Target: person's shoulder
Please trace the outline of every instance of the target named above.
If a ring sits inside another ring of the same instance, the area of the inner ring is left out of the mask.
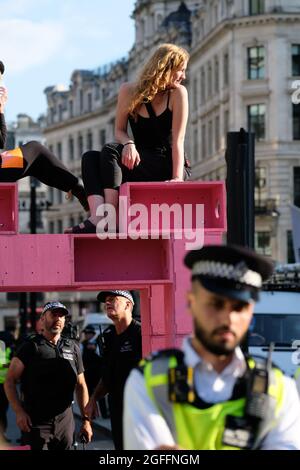
[[[36,353],[37,349],[43,338],[41,335],[36,334],[32,334],[26,336],[21,339],[21,341],[17,347],[15,354],[16,355],[14,356],[20,358],[25,356],[23,355],[29,355],[35,353]]]
[[[141,330],[141,322],[139,320],[133,319],[132,324],[133,329],[140,332]]]
[[[112,339],[116,334],[116,330],[114,325],[111,325],[106,328],[105,329],[102,334],[103,340],[104,338],[104,343],[107,345]]]
[[[119,95],[123,97],[131,97],[135,88],[135,84],[131,82],[125,82],[121,84],[119,91]]]
[[[188,93],[187,89],[184,85],[180,84],[180,85],[172,90],[172,94],[173,100],[178,100],[187,99],[188,97]]]
[[[164,359],[168,359],[172,357],[176,358],[178,363],[182,363],[183,361],[184,353],[180,349],[174,348],[166,348],[168,349],[163,349],[151,352],[149,355],[144,358],[142,362],[155,362]]]

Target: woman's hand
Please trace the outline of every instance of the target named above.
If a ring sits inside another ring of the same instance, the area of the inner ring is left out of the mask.
[[[130,170],[131,170],[140,163],[140,157],[138,152],[135,147],[134,143],[129,143],[131,144],[124,145],[122,152],[122,164],[128,168]]]
[[[4,87],[0,87],[0,112],[2,113],[4,112],[4,108],[7,101],[7,89]]]
[[[183,178],[179,177],[175,177],[170,180],[165,180],[165,182],[182,182],[184,181]]]

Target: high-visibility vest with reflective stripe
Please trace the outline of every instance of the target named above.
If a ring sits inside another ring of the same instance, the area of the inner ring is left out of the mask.
[[[0,384],[3,384],[5,381],[8,369],[7,365],[10,363],[11,351],[12,350],[8,347],[4,349],[1,349],[0,352]]]
[[[175,441],[182,448],[188,450],[239,450],[239,448],[222,444],[222,439],[225,428],[225,420],[227,415],[232,415],[238,417],[244,416],[246,398],[230,399],[228,401],[217,403],[201,409],[189,403],[176,403],[170,401],[168,397],[168,370],[177,366],[177,358],[174,356],[169,357],[159,356],[141,363],[143,367],[146,387],[149,396],[153,401],[158,410],[167,423]],[[283,376],[282,372],[274,367],[271,374],[271,382],[269,385],[268,394],[274,398],[274,418],[264,426],[264,434],[261,438],[265,436],[275,424],[275,420],[282,408],[284,387]],[[254,368],[256,362],[252,359],[248,359],[249,368]]]
[[[295,380],[297,380],[300,375],[300,366],[296,371],[294,375]]]

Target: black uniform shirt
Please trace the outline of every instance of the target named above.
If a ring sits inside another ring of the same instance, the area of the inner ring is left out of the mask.
[[[111,400],[113,401],[114,406],[122,410],[124,385],[131,370],[136,367],[142,356],[141,324],[135,320],[132,321],[126,330],[122,334],[118,335],[114,326],[109,327],[103,332],[105,346],[104,353],[104,364],[103,381],[109,392]]]
[[[34,423],[38,424],[44,420],[48,420],[65,411],[71,404],[73,397],[78,375],[84,371],[80,350],[75,341],[61,337],[56,346],[47,340],[41,335],[36,335],[23,343],[17,351],[16,356],[21,360],[25,367],[24,371],[21,378],[21,386],[25,410],[27,411]]]

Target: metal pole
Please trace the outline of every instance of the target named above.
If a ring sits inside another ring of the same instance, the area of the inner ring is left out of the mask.
[[[30,177],[30,234],[36,234],[37,219],[36,214],[37,216],[36,193],[36,181],[34,177]],[[31,291],[30,296],[30,314],[31,328],[34,332],[36,324],[36,293]]]
[[[245,132],[242,128],[239,132],[231,132],[227,134],[227,148],[225,157],[227,165],[227,177],[226,181],[227,193],[227,220],[228,224],[227,239],[228,243],[251,247],[254,248],[254,232],[255,228],[254,209],[254,183],[255,179],[254,150],[254,134]]]
[[[20,327],[20,335],[22,335],[26,334],[27,328],[27,293],[25,292],[21,293],[19,293],[19,307]]]

